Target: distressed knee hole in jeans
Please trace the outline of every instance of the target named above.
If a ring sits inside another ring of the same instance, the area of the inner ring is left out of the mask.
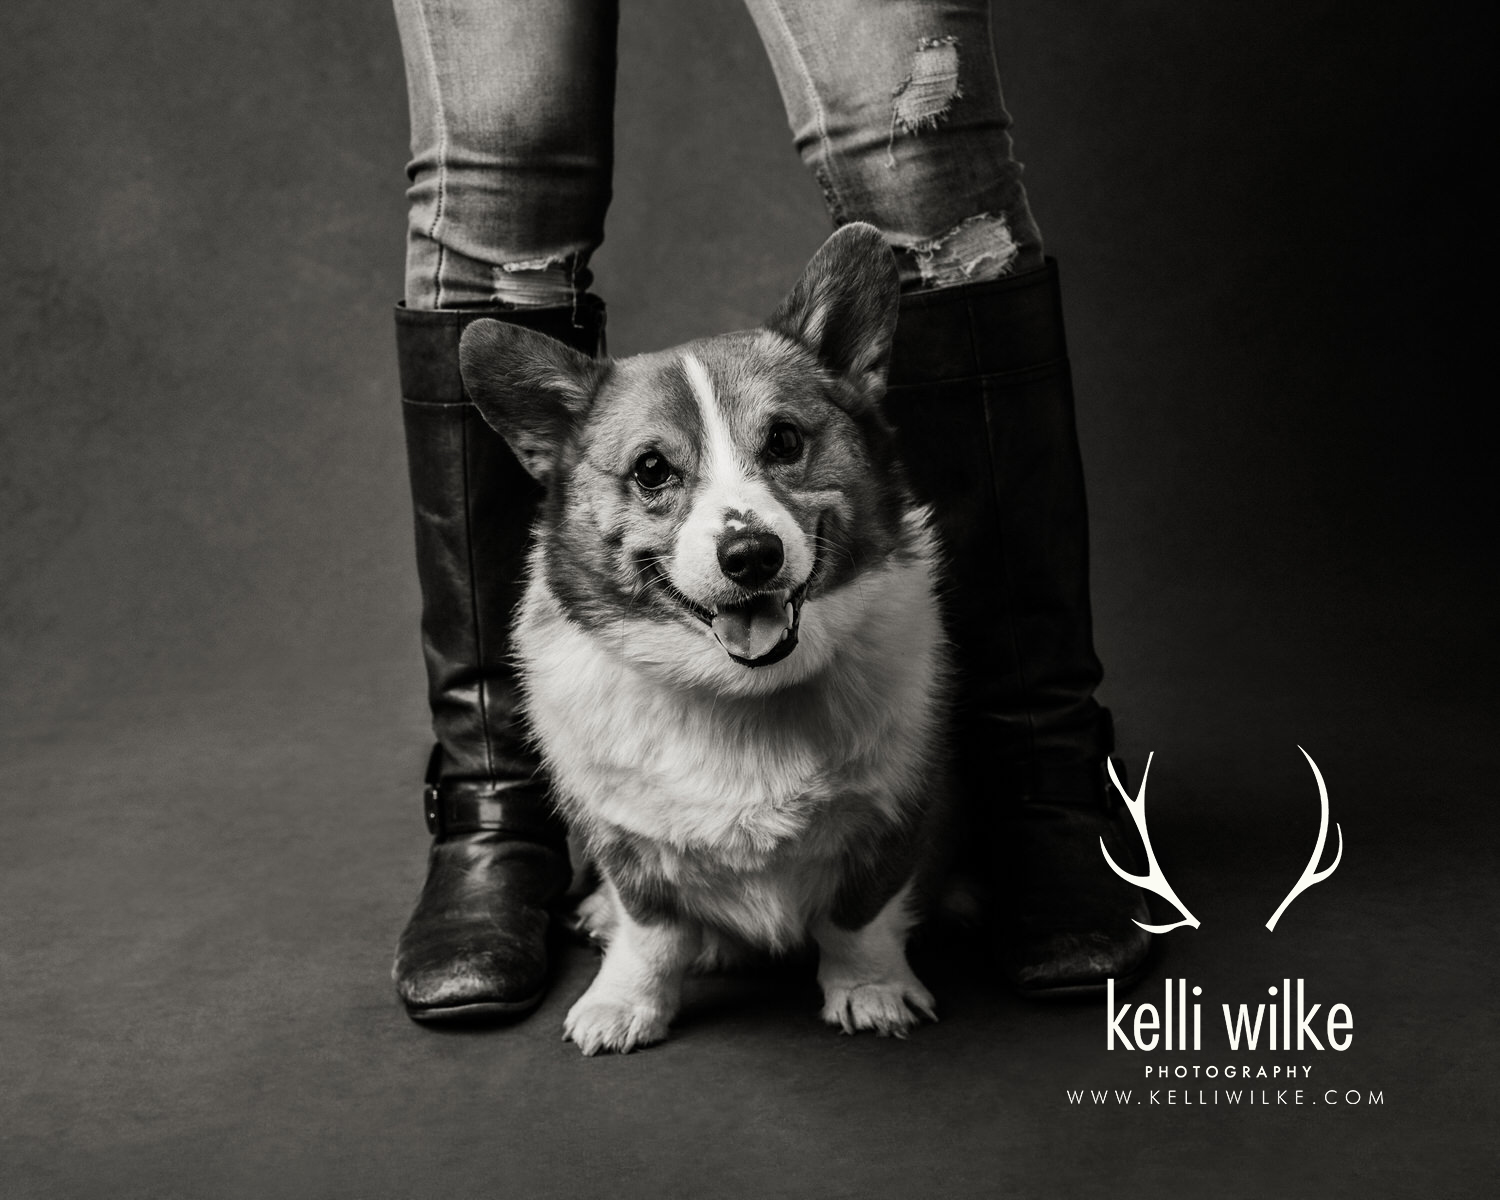
[[[898,132],[914,135],[937,126],[949,112],[954,101],[961,98],[963,94],[959,73],[960,64],[957,37],[922,37],[913,57],[909,74],[894,87],[887,163],[887,167],[895,168],[894,145]]]
[[[1003,214],[986,213],[972,216],[937,238],[896,246],[898,253],[907,256],[915,264],[924,290],[996,279],[1009,272],[1019,252],[1008,222]]]

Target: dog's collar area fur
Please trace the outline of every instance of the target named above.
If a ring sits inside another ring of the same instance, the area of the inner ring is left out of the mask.
[[[788,657],[797,647],[801,612],[809,587],[816,572],[816,563],[807,578],[795,589],[781,589],[750,594],[743,603],[735,605],[726,604],[710,609],[687,596],[674,586],[658,564],[653,571],[653,579],[663,593],[679,608],[712,631],[726,653],[734,662],[749,668],[771,665]],[[726,646],[715,623],[728,610],[740,610],[761,607],[774,614],[773,606],[786,610],[786,624],[777,643],[764,654],[753,658],[743,657]]]

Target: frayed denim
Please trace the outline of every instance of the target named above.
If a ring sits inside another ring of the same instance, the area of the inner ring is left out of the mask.
[[[522,307],[572,304],[590,285],[589,257],[602,241],[611,188],[618,0],[394,0],[406,65],[412,136],[406,293],[408,307],[430,309],[501,305]],[[989,0],[746,0],[775,72],[796,146],[819,186],[834,224],[865,220],[880,229],[897,252],[904,290],[925,290],[997,278],[1042,264],[1041,238],[1027,204],[994,59]]]

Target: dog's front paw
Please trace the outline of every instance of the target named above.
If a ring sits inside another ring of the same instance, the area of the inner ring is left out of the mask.
[[[861,1030],[873,1030],[878,1036],[902,1038],[923,1019],[937,1021],[934,996],[912,975],[906,980],[829,985],[825,987],[822,1020],[850,1035]]]
[[[625,1053],[661,1041],[666,1037],[672,1014],[656,1005],[611,999],[595,998],[591,989],[570,1010],[564,1023],[564,1039],[573,1042],[586,1057],[603,1052]]]

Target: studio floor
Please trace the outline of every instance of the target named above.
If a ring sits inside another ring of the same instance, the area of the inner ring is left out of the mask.
[[[392,944],[420,882],[424,837],[415,797],[425,737],[414,663],[368,665],[315,692],[284,664],[193,691],[114,698],[72,722],[10,715],[4,733],[9,789],[0,894],[5,953],[0,1004],[0,1153],[5,1195],[20,1197],[372,1197],[1453,1196],[1486,1194],[1494,1164],[1493,1103],[1494,741],[1485,670],[1467,695],[1453,692],[1450,649],[1482,597],[1471,580],[1454,579],[1424,595],[1343,597],[1350,618],[1298,620],[1263,603],[1212,661],[1213,623],[1170,640],[1176,652],[1124,655],[1136,694],[1113,693],[1128,759],[1156,750],[1148,800],[1155,851],[1202,926],[1169,933],[1150,977],[1124,1000],[1161,1006],[1167,977],[1203,988],[1203,1050],[1148,1053],[1107,1048],[1104,1003],[1033,1004],[1008,996],[977,948],[930,948],[919,957],[942,1018],[904,1042],[836,1035],[816,1020],[817,991],[806,966],[696,982],[670,1042],[639,1053],[586,1060],[559,1037],[562,1016],[595,969],[591,950],[565,945],[553,994],[524,1024],[490,1031],[437,1032],[406,1020],[387,980]],[[1284,979],[1305,980],[1306,1002],[1350,1007],[1354,1039],[1346,1052],[1229,1051],[1219,1005],[1258,1004]],[[1318,798],[1297,743],[1318,759],[1345,844],[1339,870],[1293,902],[1273,934],[1263,924],[1298,876],[1317,836]],[[1145,1069],[1181,1066],[1197,1076],[1148,1079]],[[1211,612],[1212,596],[1180,597]]]

